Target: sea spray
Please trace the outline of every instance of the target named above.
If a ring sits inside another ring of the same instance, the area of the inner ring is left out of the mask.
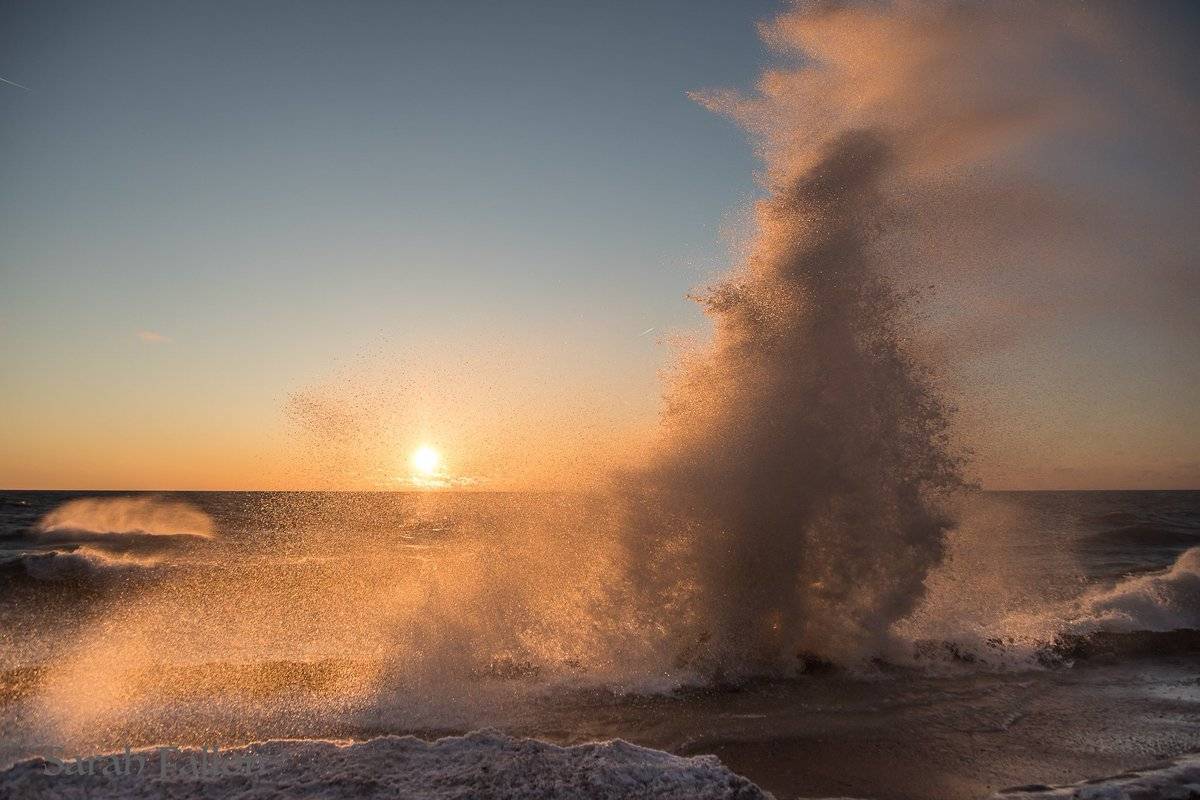
[[[685,359],[667,395],[662,446],[649,469],[629,476],[630,490],[640,501],[627,532],[630,549],[669,556],[647,559],[638,579],[649,593],[666,597],[696,649],[688,658],[722,672],[797,669],[805,654],[828,660],[854,659],[877,651],[891,623],[912,610],[926,573],[941,557],[943,533],[949,523],[935,499],[960,484],[958,464],[948,442],[948,412],[920,363],[904,345],[906,299],[895,290],[870,245],[890,209],[880,194],[880,181],[893,167],[891,146],[879,131],[849,131],[826,145],[821,157],[758,204],[758,238],[744,267],[699,295],[716,328],[711,345]]]
[[[68,531],[77,533],[171,535],[210,537],[214,534],[212,521],[207,514],[187,503],[151,496],[119,496],[111,497],[80,498],[67,502],[55,509],[38,522],[37,529],[44,533]]]
[[[667,390],[659,444],[647,467],[626,472],[623,489],[630,510],[624,532],[633,582],[647,607],[661,609],[678,661],[708,674],[789,673],[814,660],[847,663],[896,652],[894,629],[922,600],[927,578],[942,561],[952,495],[964,487],[965,444],[980,432],[956,424],[948,396],[948,358],[973,356],[1014,338],[1007,320],[1037,287],[1079,272],[1079,257],[1104,238],[1094,220],[1047,177],[1027,172],[1051,143],[1088,131],[1126,80],[1097,85],[1076,68],[1089,63],[1103,76],[1120,73],[1117,15],[1062,5],[1009,3],[798,3],[760,30],[780,58],[752,92],[697,92],[697,101],[740,122],[754,137],[764,161],[764,199],[757,203],[745,262],[697,295],[714,327],[711,342],[682,356]],[[1103,259],[1083,263],[1097,277]]]

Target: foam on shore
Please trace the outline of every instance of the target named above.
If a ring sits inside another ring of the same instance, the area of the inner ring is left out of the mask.
[[[513,738],[490,730],[430,742],[413,737],[386,736],[356,743],[312,740],[276,740],[223,751],[206,763],[220,762],[226,771],[210,767],[199,771],[193,766],[205,759],[197,749],[166,753],[152,747],[135,751],[147,761],[139,774],[118,774],[122,753],[104,775],[45,774],[61,767],[40,757],[23,761],[0,773],[0,797],[106,800],[133,800],[137,798],[299,798],[326,800],[379,797],[436,800],[452,798],[586,798],[601,800],[632,797],[665,800],[769,800],[772,796],[722,765],[715,756],[682,757],[617,740],[562,747],[536,740]],[[101,774],[110,757],[96,758],[95,771]],[[59,755],[69,765],[75,756]]]

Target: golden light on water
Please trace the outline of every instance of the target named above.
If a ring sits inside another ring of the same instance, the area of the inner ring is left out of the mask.
[[[410,455],[410,463],[417,476],[430,477],[436,475],[442,462],[441,454],[434,448],[428,445],[421,445]]]

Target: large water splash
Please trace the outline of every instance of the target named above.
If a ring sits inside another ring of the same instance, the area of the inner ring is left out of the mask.
[[[851,130],[828,142],[815,162],[781,184],[758,207],[759,236],[745,266],[700,296],[716,327],[713,343],[685,359],[667,396],[663,445],[650,469],[634,476],[642,502],[629,536],[632,549],[658,555],[640,577],[680,606],[669,613],[686,622],[704,660],[723,670],[798,665],[797,656],[806,653],[829,659],[855,658],[877,648],[891,623],[909,612],[920,595],[925,572],[939,561],[947,519],[936,503],[938,495],[959,485],[958,464],[949,447],[947,410],[905,338],[907,305],[871,246],[892,210],[880,189],[895,165],[889,137],[872,130]]]
[[[635,498],[626,534],[637,588],[663,609],[687,661],[718,673],[796,669],[805,654],[845,663],[886,650],[893,627],[920,603],[930,571],[939,565],[950,520],[942,501],[962,485],[962,429],[953,427],[944,374],[948,357],[978,356],[1004,338],[1014,309],[1055,288],[1069,309],[1105,282],[1105,258],[1079,259],[1105,239],[1104,214],[1084,210],[1056,181],[1048,153],[1072,136],[1102,140],[1122,124],[1117,98],[1147,65],[1116,14],[1064,4],[875,3],[800,3],[760,29],[783,63],[764,73],[754,93],[700,92],[695,99],[743,124],[760,145],[767,196],[756,205],[747,257],[732,273],[697,295],[715,328],[711,342],[683,356],[667,392],[660,446],[649,468],[629,473],[627,493]]]

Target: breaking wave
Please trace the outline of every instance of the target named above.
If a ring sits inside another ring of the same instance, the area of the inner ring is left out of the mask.
[[[27,580],[41,583],[70,584],[85,586],[103,586],[128,578],[148,577],[161,562],[157,559],[112,556],[102,551],[83,547],[67,551],[28,552],[9,557],[0,557],[0,573],[5,579],[6,589],[10,589],[13,583]]]
[[[952,544],[950,558],[931,576],[930,589],[917,611],[896,628],[899,636],[885,656],[897,663],[942,664],[953,662],[1011,668],[1057,666],[1096,656],[1135,656],[1200,651],[1200,546],[1183,550],[1162,569],[1146,569],[1119,577],[1081,585],[1072,575],[1071,558],[1042,543],[1029,554],[1043,565],[1042,571],[1012,561],[1014,551],[958,542]],[[976,527],[973,543],[1015,522],[1003,516],[989,527],[970,517],[966,527]],[[1009,561],[1006,569],[996,569],[1003,560]]]
[[[146,584],[181,566],[183,560],[217,544],[213,520],[204,512],[188,504],[151,497],[80,498],[66,502],[43,516],[32,528],[9,536],[0,552],[0,574],[4,579],[0,600],[33,590],[53,591],[59,601],[79,600],[116,586],[127,589]]]
[[[211,518],[202,511],[188,504],[150,496],[146,497],[85,498],[70,501],[55,509],[38,522],[37,530],[44,534],[66,534],[77,540],[81,534],[132,534],[192,536],[210,538],[215,534]]]
[[[1172,566],[1165,571],[1130,577],[1111,587],[1089,590],[1078,600],[1079,612],[1069,619],[1069,631],[1084,633],[1097,630],[1116,632],[1164,632],[1188,629],[1200,629],[1200,547],[1193,547],[1180,555]]]

